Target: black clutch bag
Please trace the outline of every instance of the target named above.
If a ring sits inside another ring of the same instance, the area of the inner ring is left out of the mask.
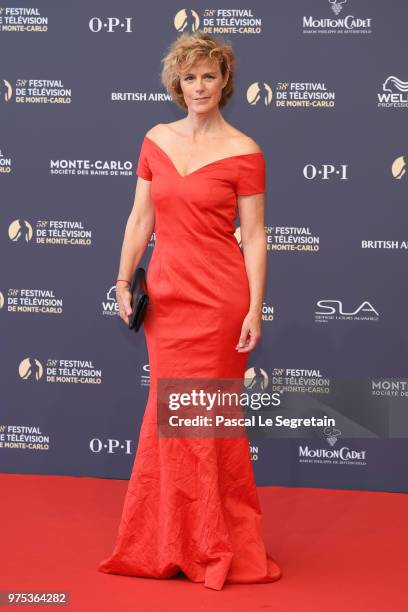
[[[131,296],[131,304],[132,312],[129,318],[129,329],[133,329],[136,333],[142,324],[145,316],[149,299],[147,291],[146,277],[144,268],[138,267],[135,272],[132,279],[130,288]]]

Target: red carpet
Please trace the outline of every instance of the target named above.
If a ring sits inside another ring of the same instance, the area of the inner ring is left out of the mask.
[[[182,576],[169,580],[144,579],[98,573],[95,567],[112,549],[128,481],[70,477],[1,474],[0,478],[2,495],[1,511],[2,545],[0,576],[0,591],[68,591],[70,595],[70,610],[103,612],[176,610],[180,612],[206,610],[227,612],[269,610],[277,612],[405,612],[408,608],[406,589],[408,542],[408,495],[401,494],[276,487],[258,489],[264,516],[267,549],[282,567],[283,577],[276,583],[248,585],[226,585],[222,591],[215,591],[190,582]],[[45,610],[44,606],[30,606],[29,610]],[[46,606],[54,610],[65,608]]]

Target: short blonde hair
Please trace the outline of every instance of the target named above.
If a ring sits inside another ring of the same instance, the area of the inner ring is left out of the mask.
[[[228,43],[208,34],[201,30],[191,33],[183,33],[171,44],[168,52],[161,60],[163,65],[161,77],[162,83],[176,104],[183,109],[187,110],[180,84],[180,74],[192,67],[195,62],[202,59],[217,60],[223,77],[229,71],[228,81],[222,91],[219,106],[223,108],[234,92],[235,56],[232,46]]]

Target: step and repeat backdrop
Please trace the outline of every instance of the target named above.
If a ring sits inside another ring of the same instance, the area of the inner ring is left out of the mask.
[[[129,331],[118,315],[114,289],[125,225],[133,204],[136,165],[143,136],[153,124],[173,121],[184,116],[160,84],[161,59],[178,33],[200,29],[232,42],[237,56],[236,92],[223,111],[225,119],[254,138],[264,151],[267,167],[265,222],[268,250],[268,275],[263,312],[263,338],[249,357],[246,375],[255,389],[280,392],[283,402],[274,414],[313,418],[317,426],[300,426],[296,419],[249,440],[257,484],[408,492],[408,324],[407,259],[408,255],[407,124],[408,112],[407,3],[336,0],[232,2],[217,6],[194,2],[184,8],[174,1],[55,2],[6,3],[0,10],[1,84],[0,112],[1,256],[0,297],[1,359],[0,472],[129,478],[149,389],[149,364],[144,334]],[[156,242],[154,233],[139,265],[147,267]],[[239,218],[235,237],[240,242]]]

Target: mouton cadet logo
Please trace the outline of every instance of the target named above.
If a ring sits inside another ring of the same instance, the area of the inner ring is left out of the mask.
[[[326,17],[303,16],[302,22],[303,34],[311,35],[315,34],[336,35],[342,35],[351,34],[356,35],[360,34],[365,35],[372,33],[372,17],[358,17],[352,14],[346,14],[339,16],[343,11],[351,9],[351,3],[347,0],[328,0],[327,9],[332,11],[335,17]]]

